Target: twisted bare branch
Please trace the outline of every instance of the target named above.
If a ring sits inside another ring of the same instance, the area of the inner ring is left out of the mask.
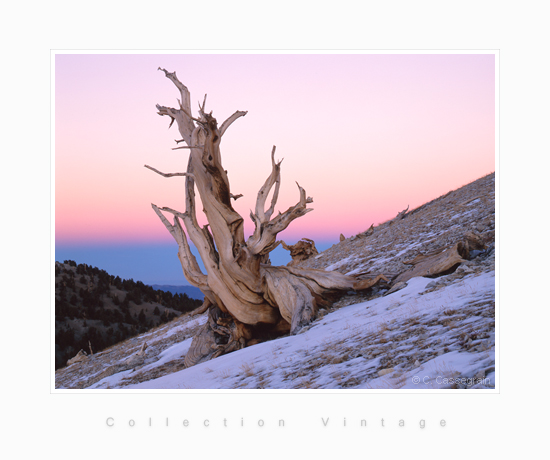
[[[181,100],[177,99],[181,109],[177,109],[156,105],[159,115],[164,116],[168,116],[172,119],[169,126],[170,128],[175,120],[177,122],[179,131],[184,141],[190,146],[192,134],[195,129],[194,120],[191,114],[190,99],[190,93],[186,86],[181,83],[177,77],[175,72],[171,73],[160,67],[157,69],[164,72],[166,77],[171,80],[178,89],[181,96]]]
[[[265,222],[260,225],[257,224],[257,217],[252,219],[256,222],[256,230],[246,243],[252,254],[263,254],[268,247],[275,243],[277,234],[286,229],[291,222],[313,210],[312,208],[307,208],[307,204],[312,203],[313,199],[310,197],[306,197],[306,191],[296,181],[300,194],[300,201],[283,213],[280,213],[274,218],[268,222]]]
[[[185,276],[187,280],[197,287],[207,289],[208,285],[206,275],[203,274],[199,266],[195,257],[192,253],[189,246],[188,241],[177,215],[174,218],[174,224],[172,225],[155,204],[151,204],[153,209],[178,244],[178,256]],[[173,212],[180,215],[182,213]]]
[[[204,145],[197,145],[195,146],[182,146],[174,148],[172,148],[172,150],[185,149],[200,149],[204,148]]]
[[[219,129],[220,137],[221,137],[233,122],[239,118],[246,115],[249,112],[245,111],[237,111],[229,117],[224,121]]]
[[[275,162],[274,157],[276,146],[273,146],[271,154],[272,170],[270,175],[266,180],[264,184],[260,189],[257,196],[255,211],[256,215],[261,223],[268,222],[274,210],[278,197],[280,185],[280,165],[282,162]],[[266,213],[265,209],[265,203],[271,189],[275,184],[275,188],[270,207]]]
[[[182,176],[195,178],[192,174],[180,172],[176,173],[163,173],[160,171],[148,165],[143,166],[151,170],[164,177],[171,177]]]

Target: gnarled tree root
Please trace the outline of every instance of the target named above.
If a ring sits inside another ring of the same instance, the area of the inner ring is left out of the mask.
[[[185,366],[189,367],[214,358],[219,356],[245,347],[246,341],[252,339],[252,334],[251,327],[239,322],[220,310],[216,305],[212,304],[208,310],[208,319],[193,339],[192,343],[184,359]]]
[[[371,279],[357,280],[355,278],[338,273],[312,269],[300,269],[292,267],[275,267],[263,265],[261,270],[263,275],[265,287],[264,299],[281,315],[277,323],[271,324],[246,325],[233,318],[230,314],[224,313],[216,305],[211,304],[208,311],[208,320],[196,335],[184,360],[186,367],[201,363],[236,350],[286,334],[294,335],[314,320],[320,307],[327,307],[349,290],[364,290],[369,289],[383,280],[388,281],[384,275],[379,275]]]

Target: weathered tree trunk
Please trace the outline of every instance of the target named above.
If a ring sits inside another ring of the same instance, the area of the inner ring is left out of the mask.
[[[462,263],[470,259],[470,250],[474,250],[485,249],[485,245],[479,235],[472,232],[467,232],[463,237],[463,239],[452,245],[444,247],[432,252],[416,256],[414,259],[402,262],[407,265],[413,265],[411,269],[403,272],[395,279],[394,284],[405,282],[414,277],[428,277],[441,276],[453,271]]]
[[[357,282],[355,278],[338,273],[319,270],[304,270],[291,267],[274,267],[265,264],[271,251],[279,245],[277,234],[287,228],[293,220],[311,211],[307,205],[313,201],[298,184],[299,200],[297,204],[274,216],[280,185],[280,162],[275,162],[275,146],[271,153],[271,173],[258,193],[254,211],[250,215],[255,225],[254,233],[246,240],[244,234],[243,218],[233,209],[231,200],[241,197],[232,195],[227,174],[222,165],[220,145],[223,136],[231,124],[248,112],[237,111],[219,126],[212,113],[205,113],[206,95],[198,111],[198,119],[192,116],[189,90],[178,80],[177,75],[160,68],[180,91],[179,109],[157,106],[158,114],[172,118],[170,125],[176,121],[184,146],[175,148],[189,150],[189,158],[186,172],[165,174],[149,166],[145,166],[164,177],[185,176],[186,204],[185,212],[151,205],[179,245],[178,256],[186,279],[204,293],[206,305],[209,309],[209,320],[194,340],[185,362],[188,366],[285,332],[295,333],[314,318],[318,307],[338,292],[353,289]],[[198,190],[209,224],[200,228],[196,217],[195,189]],[[190,250],[188,236],[197,249],[208,273],[202,273],[195,257]],[[269,208],[265,209],[268,196],[274,186]],[[173,215],[173,224],[168,220],[165,213]]]

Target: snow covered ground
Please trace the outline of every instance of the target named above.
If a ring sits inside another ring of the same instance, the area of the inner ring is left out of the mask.
[[[317,319],[297,334],[254,345],[186,369],[183,361],[193,337],[206,319],[206,314],[199,316],[183,315],[168,323],[57,371],[55,375],[55,389],[81,389],[99,390],[118,389],[137,391],[203,389],[292,390],[300,389],[417,390],[447,390],[466,389],[485,392],[497,388],[495,320],[496,309],[494,173],[445,195],[410,212],[405,219],[380,224],[370,235],[358,234],[336,244],[316,257],[303,262],[302,266],[351,274],[382,273],[393,279],[411,266],[408,260],[463,241],[466,233],[474,231],[484,242],[486,249],[472,251],[454,272],[431,279],[420,277],[411,278],[403,289],[400,283],[394,283],[390,291],[376,288],[370,293],[348,294],[328,310],[321,310]],[[147,347],[143,354],[138,352],[146,341]]]
[[[494,272],[467,275],[458,282],[431,292],[425,292],[432,279],[412,278],[405,288],[387,296],[346,307],[326,315],[295,336],[285,337],[246,348],[198,365],[135,384],[130,384],[137,376],[181,358],[189,347],[191,339],[187,338],[163,350],[152,363],[106,377],[88,388],[93,389],[121,388],[134,390],[167,389],[391,389],[425,390],[458,388],[485,389],[496,388],[495,362],[494,309],[495,283]]]

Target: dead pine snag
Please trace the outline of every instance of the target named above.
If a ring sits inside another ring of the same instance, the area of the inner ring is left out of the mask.
[[[185,212],[151,204],[154,210],[178,244],[178,256],[186,279],[205,294],[203,309],[208,309],[208,320],[195,337],[185,360],[186,365],[190,366],[263,340],[290,332],[294,334],[314,319],[319,306],[329,303],[333,296],[357,287],[359,282],[353,277],[334,272],[293,267],[277,267],[267,264],[270,253],[282,242],[277,239],[277,234],[286,229],[292,221],[313,210],[307,206],[314,201],[307,195],[305,189],[298,185],[299,199],[295,205],[275,215],[275,211],[280,185],[281,162],[275,161],[275,146],[271,153],[271,173],[257,194],[254,210],[249,214],[256,227],[253,234],[245,239],[243,217],[233,209],[231,201],[240,197],[232,195],[228,175],[222,165],[220,142],[231,124],[248,113],[238,110],[220,125],[210,112],[205,111],[206,95],[195,118],[192,114],[189,89],[180,82],[175,73],[159,68],[180,92],[179,109],[157,105],[158,115],[171,117],[170,127],[175,121],[182,139],[176,142],[186,144],[175,148],[183,150],[189,155],[186,172],[164,173],[150,166],[145,166],[163,177],[181,177],[185,182]],[[198,191],[209,225],[199,226],[196,215],[195,195]],[[202,272],[195,257],[190,250],[189,239],[196,246],[207,272]],[[266,210],[266,202],[272,188],[274,193]]]

